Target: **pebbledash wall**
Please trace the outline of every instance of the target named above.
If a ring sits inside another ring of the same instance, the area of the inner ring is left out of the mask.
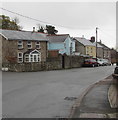
[[[63,55],[65,56],[60,55],[59,56],[54,58],[54,57],[47,58],[47,61],[46,62],[36,63],[13,63],[5,64],[5,63],[1,66],[4,68],[8,68],[8,71],[17,72],[32,72],[41,71],[56,70],[64,69],[77,68],[81,67],[84,61],[84,58],[83,57],[75,56],[71,56]]]

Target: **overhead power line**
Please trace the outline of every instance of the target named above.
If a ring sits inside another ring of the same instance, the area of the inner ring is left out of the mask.
[[[14,12],[10,10],[0,7],[0,9],[1,9],[5,11],[9,12],[13,14],[15,14],[22,17],[32,20],[45,24],[54,25],[54,26],[66,28],[71,29],[79,29],[79,28],[76,28],[66,26],[54,24],[40,20],[27,16],[23,15],[19,13]],[[80,28],[80,29],[92,29],[90,28]]]

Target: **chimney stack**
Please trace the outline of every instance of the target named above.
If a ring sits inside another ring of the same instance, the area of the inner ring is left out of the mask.
[[[93,35],[90,40],[90,42],[94,43],[95,41],[95,37]]]
[[[102,43],[101,39],[100,42],[101,43]]]
[[[84,35],[82,35],[82,38],[84,38]]]
[[[35,27],[33,27],[33,32],[35,32]]]

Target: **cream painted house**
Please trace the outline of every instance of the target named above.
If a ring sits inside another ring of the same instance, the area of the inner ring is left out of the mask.
[[[96,48],[95,44],[94,44],[87,39],[85,38],[75,37],[76,43],[76,51],[74,52],[78,52],[83,55],[88,55],[92,57],[96,57]]]

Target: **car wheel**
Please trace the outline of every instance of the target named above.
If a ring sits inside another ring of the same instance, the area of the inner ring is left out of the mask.
[[[95,67],[94,63],[93,65],[92,63],[92,67]]]

